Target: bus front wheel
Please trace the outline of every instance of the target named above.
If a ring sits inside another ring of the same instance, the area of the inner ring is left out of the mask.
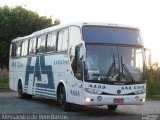
[[[59,100],[63,110],[66,111],[70,111],[71,109],[71,104],[69,103],[67,103],[66,98],[66,92],[64,86],[60,87],[60,93]]]
[[[108,105],[108,110],[116,110],[117,109],[117,105]]]

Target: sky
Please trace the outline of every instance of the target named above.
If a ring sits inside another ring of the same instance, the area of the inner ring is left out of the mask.
[[[141,31],[145,47],[151,49],[152,55],[152,62],[160,62],[160,30],[159,32],[160,26],[160,1],[158,0],[0,0],[0,6],[2,6],[6,5],[11,7],[15,7],[16,5],[20,5],[26,8],[27,9],[32,10],[38,13],[39,15],[51,17],[53,20],[57,18],[61,21],[61,24],[66,24],[74,22],[101,22],[116,23],[129,25],[133,26],[137,26]]]

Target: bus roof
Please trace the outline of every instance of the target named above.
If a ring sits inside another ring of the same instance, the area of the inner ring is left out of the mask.
[[[36,31],[29,35],[21,37],[18,37],[11,41],[13,42],[29,38],[39,35],[54,31],[59,29],[71,26],[77,26],[81,28],[85,25],[101,26],[105,26],[116,27],[129,28],[138,29],[138,28],[134,26],[130,26],[122,24],[107,23],[99,22],[77,22],[73,23],[65,25],[58,25],[49,27],[38,31]]]

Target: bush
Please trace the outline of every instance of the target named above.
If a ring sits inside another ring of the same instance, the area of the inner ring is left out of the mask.
[[[1,69],[0,70],[0,82],[3,83],[1,82],[5,83],[8,82],[9,78],[9,72],[7,68],[5,67]]]
[[[154,63],[154,64],[150,66],[147,70],[147,77],[146,75],[147,79],[147,96],[160,95],[160,68],[158,64],[159,63]]]

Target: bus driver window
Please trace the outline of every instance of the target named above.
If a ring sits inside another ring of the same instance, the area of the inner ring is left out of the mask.
[[[82,46],[76,46],[75,51],[75,56],[72,62],[72,67],[74,74],[75,75],[77,79],[82,80],[82,62],[80,56],[80,47]]]

